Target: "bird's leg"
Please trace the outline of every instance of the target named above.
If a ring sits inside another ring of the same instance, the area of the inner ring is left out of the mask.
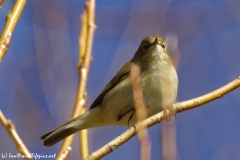
[[[135,112],[135,109],[133,109],[131,114],[128,120],[128,129],[129,127],[129,123],[133,116]]]
[[[130,112],[132,111],[132,112],[128,120],[128,126],[129,128],[129,123],[133,116],[135,112],[135,108],[133,107],[131,108],[122,114],[118,116],[117,121],[119,121],[126,115]],[[145,107],[146,110],[148,111],[149,110],[149,106]]]
[[[135,109],[133,110],[132,111],[132,112],[128,120],[128,126],[129,128],[129,123],[133,116],[136,111]],[[150,110],[149,109],[149,106],[145,107],[146,111]]]
[[[129,112],[134,110],[134,107],[131,108],[122,114],[118,116],[117,121],[120,121],[125,115],[129,113]]]

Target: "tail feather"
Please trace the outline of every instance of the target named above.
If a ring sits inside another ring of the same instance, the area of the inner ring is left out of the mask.
[[[57,143],[70,135],[78,131],[77,129],[76,131],[76,128],[65,126],[63,126],[59,128],[53,132],[46,136],[48,137],[44,138],[44,146],[48,146],[49,147]]]
[[[76,121],[76,118],[75,118],[71,120],[70,120],[64,124],[55,128],[52,130],[48,132],[40,137],[42,140],[46,139],[46,137],[47,137],[54,132],[69,124],[73,122],[74,121]],[[78,118],[78,117],[77,116],[77,118]]]
[[[41,139],[44,140],[44,146],[51,146],[55,144],[72,134],[80,130],[98,126],[102,126],[106,125],[104,122],[104,116],[99,116],[102,112],[100,109],[96,108],[90,110],[84,114],[75,118],[60,126],[41,136]]]

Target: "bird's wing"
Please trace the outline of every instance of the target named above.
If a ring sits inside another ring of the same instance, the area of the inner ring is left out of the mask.
[[[128,62],[123,66],[122,67],[118,72],[105,87],[99,95],[92,104],[89,109],[89,110],[94,108],[99,105],[102,101],[105,95],[112,89],[120,82],[126,79],[130,73],[131,68],[132,64],[132,62],[130,61]]]

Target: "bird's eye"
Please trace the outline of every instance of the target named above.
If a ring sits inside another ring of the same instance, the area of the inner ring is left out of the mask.
[[[165,43],[162,43],[161,45],[164,50],[166,47]]]
[[[146,43],[143,47],[143,50],[147,50],[148,49],[148,45]]]

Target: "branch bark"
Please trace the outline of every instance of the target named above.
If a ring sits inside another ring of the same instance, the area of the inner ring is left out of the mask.
[[[134,106],[136,114],[137,122],[140,122],[147,118],[147,106],[146,106],[143,98],[143,94],[140,82],[140,65],[138,64],[134,64],[131,69],[130,76],[132,89],[133,91],[133,97],[135,106]],[[144,130],[147,128],[142,128],[143,132],[138,133],[138,137],[140,144],[141,156],[141,160],[150,160],[150,147],[151,149],[150,141],[147,130]],[[134,111],[132,111],[132,114],[134,114]]]
[[[11,121],[6,119],[1,110],[0,111],[0,121],[11,137],[15,143],[16,145],[17,150],[28,160],[31,160],[32,158],[30,153],[23,142],[22,141],[17,133],[17,132],[14,125]]]
[[[221,98],[226,94],[234,90],[239,87],[240,87],[240,77],[236,78],[236,79],[222,87],[216,90],[202,96],[189,100],[181,102],[179,102],[171,106],[167,107],[162,111],[158,113],[153,116],[148,118],[143,121],[138,123],[134,126],[129,129],[119,136],[96,151],[90,154],[85,160],[96,160],[102,158],[126,142],[138,133],[142,131],[143,128],[148,128],[156,124],[160,123],[165,119],[169,119],[171,116],[181,112],[196,108],[219,98]]]
[[[26,3],[26,0],[16,0],[14,5],[12,9],[9,13],[6,18],[6,22],[1,35],[0,38],[0,62],[2,61],[3,57],[6,53],[11,42],[11,40],[12,34],[18,21]]]
[[[0,10],[2,6],[2,4],[4,1],[5,0],[0,0]]]
[[[82,30],[81,35],[79,38],[79,61],[77,66],[79,74],[79,80],[78,91],[76,99],[74,111],[73,110],[72,118],[74,118],[85,112],[85,107],[87,103],[86,94],[86,87],[88,74],[92,57],[92,48],[94,33],[96,27],[94,22],[95,8],[95,0],[87,0],[85,7],[85,9],[81,19],[82,21]],[[83,160],[88,154],[87,130],[84,130],[80,132],[80,145],[81,150],[80,153]],[[65,139],[58,154],[56,159],[60,160],[62,156],[61,156],[67,149],[67,148],[71,146],[74,136],[73,134]]]

